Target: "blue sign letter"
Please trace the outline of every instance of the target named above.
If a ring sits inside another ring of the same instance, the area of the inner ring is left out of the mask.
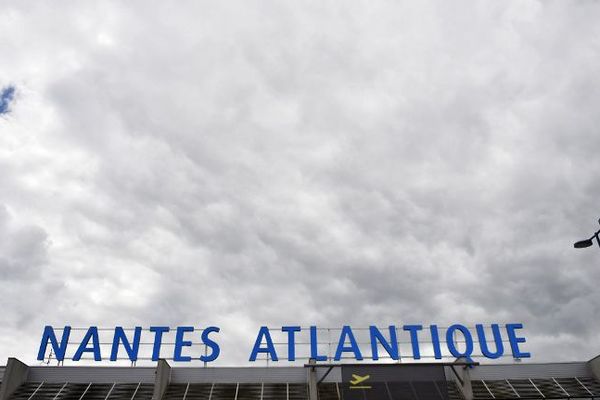
[[[301,331],[301,327],[297,326],[284,326],[283,328],[282,326],[282,331],[288,333],[288,361],[295,361],[295,332],[297,332]]]
[[[55,356],[58,361],[63,361],[64,359],[69,337],[71,328],[70,326],[65,326],[63,330],[60,346],[58,345],[54,330],[52,326],[45,326],[43,334],[41,341],[37,359],[40,360],[44,360],[45,355],[47,347],[48,341],[50,341],[53,351]]]
[[[213,332],[218,332],[221,330],[217,327],[208,327],[202,332],[201,336],[203,343],[208,347],[210,347],[212,351],[210,355],[205,356],[201,356],[200,359],[203,362],[210,362],[216,360],[220,353],[220,348],[218,344],[214,341],[209,338],[208,335]]]
[[[491,359],[495,359],[500,357],[504,354],[504,350],[500,330],[498,324],[492,324],[491,327],[494,340],[495,344],[496,352],[492,353],[489,349],[486,339],[485,334],[485,330],[482,324],[477,324],[476,328],[478,336],[478,339],[482,353],[486,357]]]
[[[420,352],[418,338],[418,331],[422,330],[422,325],[405,325],[404,324],[403,329],[410,332],[411,340],[413,355],[413,359],[420,359]]]
[[[343,326],[334,358],[335,361],[340,361],[343,352],[353,352],[356,360],[362,360],[363,358],[355,338],[353,334],[350,326]],[[345,346],[346,336],[350,342],[350,346]]]
[[[506,324],[506,327],[514,359],[515,358],[527,358],[531,357],[531,354],[527,352],[521,352],[518,346],[519,343],[526,343],[526,338],[516,337],[516,333],[515,330],[523,328],[523,325],[519,323],[520,324]]]
[[[315,326],[311,326],[310,329],[310,338],[311,354],[311,358],[315,360],[316,361],[325,361],[329,358],[327,356],[318,354],[318,348],[317,327]]]
[[[73,361],[80,361],[81,357],[84,352],[92,352],[94,355],[94,361],[101,361],[101,357],[100,350],[98,332],[98,328],[92,325],[88,330],[73,357]],[[91,338],[92,342],[92,347],[88,348],[87,346]]]
[[[459,358],[464,357],[470,362],[472,361],[471,357],[473,350],[473,342],[471,334],[467,327],[459,324],[456,324],[449,327],[446,333],[446,340],[448,348],[450,352],[454,357]],[[454,339],[454,331],[460,331],[463,335],[465,339],[465,350],[462,354],[457,348]]]
[[[430,325],[430,330],[435,359],[441,359],[442,357],[440,345],[439,334],[437,325]]]
[[[158,361],[160,356],[160,350],[162,342],[162,336],[164,332],[169,332],[170,328],[163,326],[154,326],[149,328],[149,331],[155,333],[154,345],[153,346],[152,361]]]
[[[195,327],[185,326],[182,327],[177,327],[176,333],[176,337],[174,350],[174,354],[173,361],[182,361],[187,362],[191,361],[191,356],[182,356],[182,347],[188,347],[192,345],[192,341],[183,341],[185,332],[193,332]]]
[[[272,361],[279,361],[272,341],[268,327],[264,326],[260,328],[255,344],[251,353],[249,361],[256,361],[257,353],[265,353],[269,354]],[[262,348],[261,345],[263,339],[263,335],[266,341],[266,348]]]
[[[111,352],[110,361],[116,361],[117,359],[119,345],[121,341],[128,355],[129,361],[136,361],[138,355],[139,345],[142,328],[138,327],[135,328],[134,333],[133,344],[130,344],[128,340],[122,327],[116,327],[113,339],[112,347]]]
[[[387,342],[383,335],[376,326],[370,326],[369,330],[370,332],[370,338],[372,353],[372,360],[379,360],[377,342],[379,342],[387,352],[393,360],[398,360],[399,358],[398,344],[396,332],[396,327],[392,325],[393,326],[389,326],[390,338],[390,342]]]

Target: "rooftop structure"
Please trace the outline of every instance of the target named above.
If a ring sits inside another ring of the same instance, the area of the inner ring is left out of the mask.
[[[483,365],[468,362],[417,364],[308,364],[296,367],[172,367],[164,360],[160,360],[155,367],[65,366],[29,366],[11,357],[5,367],[0,367],[0,400],[276,400],[287,400],[472,400],[535,399],[589,399],[600,398],[600,356],[586,362],[554,363],[520,363]]]

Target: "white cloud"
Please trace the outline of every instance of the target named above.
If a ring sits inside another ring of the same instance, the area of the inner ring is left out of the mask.
[[[600,6],[591,2],[571,3],[514,1],[503,3],[294,3],[106,3],[56,6],[24,2],[8,7],[0,18],[0,88],[12,83],[17,90],[12,112],[0,118],[0,202],[3,206],[1,290],[13,296],[1,326],[0,357],[16,356],[31,361],[44,323],[81,325],[220,324],[231,338],[252,338],[258,325],[293,323],[326,325],[419,322],[524,322],[538,360],[592,358],[598,339],[597,251],[574,251],[571,243],[594,231],[600,187],[597,182],[600,87],[597,80]],[[245,358],[231,353],[222,355],[231,363]]]

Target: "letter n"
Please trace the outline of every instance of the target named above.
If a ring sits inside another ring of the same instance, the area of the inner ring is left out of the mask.
[[[64,327],[60,345],[58,344],[54,329],[52,326],[45,326],[43,334],[41,341],[37,359],[40,360],[44,360],[47,348],[48,342],[49,340],[51,345],[54,352],[55,356],[58,361],[63,361],[65,356],[67,346],[71,328],[69,325]]]

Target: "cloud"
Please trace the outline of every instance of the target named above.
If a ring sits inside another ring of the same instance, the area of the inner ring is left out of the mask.
[[[1,237],[0,252],[0,271],[3,281],[8,282],[14,279],[19,280],[26,277],[35,278],[35,273],[39,271],[39,267],[47,262],[47,236],[42,228],[35,226],[19,226],[15,224],[14,219],[9,213],[5,206],[0,206],[0,233]]]
[[[31,361],[43,325],[219,324],[232,345],[240,337],[251,345],[257,326],[292,323],[330,325],[352,324],[524,322],[530,348],[537,360],[589,359],[596,354],[599,307],[597,252],[572,250],[572,243],[596,230],[600,140],[597,107],[600,102],[597,3],[510,2],[494,4],[378,3],[317,4],[240,2],[233,4],[106,3],[59,7],[24,2],[11,6],[0,18],[0,49],[11,58],[0,64],[0,87],[18,87],[19,102],[12,104],[10,116],[0,120],[0,194],[9,226],[2,233],[11,244],[2,246],[2,285],[23,302],[4,318],[0,348]],[[232,351],[222,357],[233,364],[245,358]]]

